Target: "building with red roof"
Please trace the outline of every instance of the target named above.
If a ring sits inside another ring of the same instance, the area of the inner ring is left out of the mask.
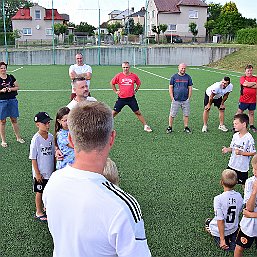
[[[149,0],[147,6],[147,13],[146,17],[147,23],[147,35],[150,36],[156,35],[152,32],[152,28],[161,24],[167,24],[168,28],[165,34],[171,35],[174,34],[178,35],[184,39],[184,41],[191,41],[192,37],[192,33],[189,30],[189,23],[193,22],[197,24],[198,34],[197,36],[199,41],[205,41],[206,31],[204,24],[207,20],[207,11],[208,5],[201,0]]]
[[[20,8],[17,12],[12,18],[12,22],[13,30],[18,30],[21,36],[17,41],[34,41],[38,40],[51,41],[52,39],[52,9],[47,9],[35,3],[33,7],[27,8]],[[54,15],[54,24],[60,23],[64,23],[64,18],[58,13],[57,9],[53,9]]]

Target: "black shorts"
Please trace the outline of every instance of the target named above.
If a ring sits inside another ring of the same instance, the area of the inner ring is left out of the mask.
[[[245,249],[247,249],[251,247],[254,241],[255,241],[256,249],[257,247],[257,237],[250,237],[244,234],[241,230],[240,228],[237,236],[236,243],[236,244],[244,248]]]
[[[43,178],[42,183],[39,183],[34,177],[33,184],[33,188],[34,192],[43,193],[43,191],[48,181],[48,179],[44,179]]]
[[[120,112],[125,105],[128,105],[131,109],[133,112],[137,112],[139,109],[139,107],[136,99],[135,96],[131,96],[133,97],[123,98],[118,97],[117,101],[116,102],[113,110],[118,113]]]
[[[248,178],[248,171],[246,172],[242,172],[229,167],[229,166],[226,168],[233,170],[237,173],[237,177],[238,181],[237,184],[242,184],[243,186]]]
[[[218,108],[220,108],[221,103],[222,101],[222,97],[221,97],[217,99],[213,99],[212,104]],[[205,93],[204,102],[204,107],[208,104],[209,100],[209,96]]]

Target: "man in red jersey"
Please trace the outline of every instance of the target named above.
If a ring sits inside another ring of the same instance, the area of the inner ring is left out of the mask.
[[[253,76],[253,66],[248,64],[245,68],[245,76],[242,76],[240,79],[241,91],[239,101],[239,105],[237,113],[243,113],[247,108],[249,112],[249,120],[250,128],[253,132],[257,132],[257,130],[255,126],[254,125],[254,112],[256,108],[256,104],[257,78],[256,76]]]
[[[147,124],[144,118],[139,109],[139,107],[137,101],[135,97],[135,94],[138,90],[141,84],[141,82],[138,76],[130,71],[130,66],[128,61],[122,63],[122,66],[123,72],[119,73],[112,79],[110,83],[114,92],[118,95],[118,98],[115,104],[113,111],[113,117],[115,117],[122,109],[125,105],[128,105],[138,118],[144,126],[144,130],[147,132],[152,132],[152,130]],[[119,89],[116,88],[116,84],[118,85]],[[136,84],[136,88],[135,89],[134,84]]]

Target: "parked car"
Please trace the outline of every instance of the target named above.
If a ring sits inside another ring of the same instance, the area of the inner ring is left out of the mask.
[[[182,43],[183,42],[181,37],[180,36],[176,34],[172,34],[172,43]],[[165,34],[166,36],[167,42],[171,42],[171,34]]]

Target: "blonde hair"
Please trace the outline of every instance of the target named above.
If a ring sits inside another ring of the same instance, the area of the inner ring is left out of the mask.
[[[222,173],[221,178],[222,184],[227,187],[232,188],[236,185],[238,180],[237,179],[237,173],[233,170],[229,169],[225,169]]]
[[[253,165],[257,164],[257,154],[256,154],[252,157],[251,164]]]
[[[113,161],[109,158],[107,158],[107,161],[103,171],[103,174],[105,178],[114,184],[118,186],[119,181],[118,170],[116,165],[114,161]]]

